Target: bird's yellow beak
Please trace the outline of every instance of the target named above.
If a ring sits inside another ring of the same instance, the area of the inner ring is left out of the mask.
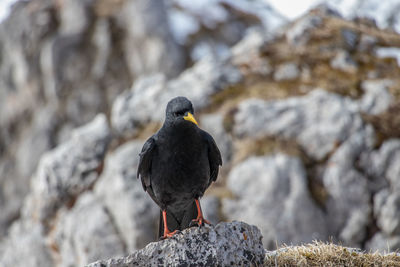
[[[190,121],[195,124],[198,125],[198,124],[193,115],[192,115],[189,111],[187,115],[183,117],[185,120]]]

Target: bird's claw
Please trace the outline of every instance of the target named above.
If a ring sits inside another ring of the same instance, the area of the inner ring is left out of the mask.
[[[211,222],[210,222],[207,220],[201,217],[199,218],[193,219],[189,225],[189,227],[195,226],[196,225],[200,227],[204,225],[205,224],[212,225]]]
[[[176,231],[165,233],[161,238],[160,236],[160,240],[162,240],[173,237],[174,235],[180,233],[180,231],[178,230],[174,230]]]

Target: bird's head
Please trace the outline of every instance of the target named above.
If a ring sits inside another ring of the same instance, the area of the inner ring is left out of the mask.
[[[193,106],[191,102],[185,97],[180,96],[180,97],[173,98],[173,99],[168,102],[166,110],[166,122],[172,122],[174,123],[187,121],[188,122],[194,123],[195,125],[199,125],[198,124],[193,115],[194,113]]]

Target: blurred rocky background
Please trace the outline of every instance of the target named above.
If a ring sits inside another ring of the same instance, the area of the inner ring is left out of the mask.
[[[156,239],[158,208],[145,193],[136,178],[138,154],[144,141],[161,126],[167,101],[177,95],[187,96],[194,104],[200,125],[213,135],[223,154],[224,165],[219,178],[202,200],[206,215],[212,222],[238,220],[257,225],[262,231],[264,247],[271,250],[281,243],[297,244],[314,240],[331,240],[362,249],[394,250],[400,248],[400,30],[400,1],[359,1],[329,0],[293,20],[270,0],[231,0],[195,1],[173,0],[31,0],[15,2],[9,15],[0,23],[0,266],[74,266],[112,257],[125,255]]]

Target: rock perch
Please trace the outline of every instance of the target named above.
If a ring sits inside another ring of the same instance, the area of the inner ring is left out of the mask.
[[[105,267],[142,266],[237,266],[262,265],[265,253],[262,242],[262,237],[260,231],[256,226],[252,226],[242,222],[235,221],[230,223],[220,223],[215,226],[194,227],[187,229],[175,235],[171,238],[157,242],[153,242],[149,244],[144,248],[124,257],[98,261],[87,265],[89,267]]]

